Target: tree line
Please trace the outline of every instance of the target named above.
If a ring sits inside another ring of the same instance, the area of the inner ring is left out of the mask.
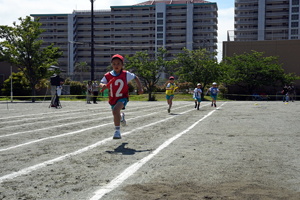
[[[205,49],[189,50],[184,48],[181,53],[177,54],[175,59],[168,60],[168,57],[172,56],[166,48],[159,48],[156,53],[155,57],[148,54],[147,51],[136,52],[133,56],[126,55],[125,69],[132,71],[140,78],[149,93],[149,101],[151,98],[151,93],[160,79],[163,73],[168,74],[176,75],[179,82],[190,82],[195,85],[200,82],[205,87],[213,82],[225,83],[228,85],[235,85],[243,88],[249,94],[253,94],[254,90],[262,86],[278,86],[292,82],[300,79],[295,73],[286,74],[278,60],[278,56],[271,56],[265,57],[263,52],[252,51],[251,53],[246,53],[229,57],[225,57],[220,63],[216,60],[216,52],[211,53]],[[28,80],[33,96],[32,101],[35,102],[36,86],[41,84],[42,80],[48,79],[54,73],[48,70],[51,65],[58,65],[58,58],[64,53],[60,49],[52,44],[44,48],[40,48],[43,42],[39,36],[44,30],[40,28],[41,24],[38,19],[33,22],[29,16],[25,18],[19,18],[20,24],[13,23],[14,27],[4,26],[0,26],[0,37],[3,41],[0,42],[0,61],[7,61],[13,65],[18,66],[24,77]],[[89,68],[86,63],[80,63],[75,66],[76,71],[80,72],[82,82],[82,72],[87,71]]]

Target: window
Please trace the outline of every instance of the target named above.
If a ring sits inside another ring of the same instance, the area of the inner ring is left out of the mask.
[[[292,29],[291,32],[292,35],[297,35],[298,33],[298,29]]]
[[[163,25],[163,20],[157,20],[157,24],[159,25]]]
[[[157,38],[163,38],[163,33],[158,33],[157,36]]]
[[[157,31],[160,32],[164,31],[163,30],[163,28],[164,27],[161,26],[157,27]]]
[[[299,12],[299,7],[292,7],[292,12],[294,13],[297,12],[295,13]]]
[[[157,45],[163,45],[163,40],[157,40]]]
[[[299,15],[297,14],[293,14],[292,16],[292,20],[298,20],[299,19]]]
[[[291,22],[291,27],[298,27],[298,22]]]
[[[299,5],[299,0],[292,0],[292,5]]]
[[[163,13],[157,13],[157,18],[163,18]]]

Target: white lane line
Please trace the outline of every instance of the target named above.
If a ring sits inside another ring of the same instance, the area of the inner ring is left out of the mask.
[[[46,115],[48,116],[39,117],[27,118],[16,120],[10,121],[0,122],[0,124],[4,124],[13,123],[32,120],[48,119],[51,117],[49,116],[51,115]],[[63,114],[59,113],[55,113],[55,114],[59,115],[59,117],[69,115],[79,114],[76,112],[80,112],[78,111],[74,112],[72,112],[71,114],[71,112]],[[53,116],[54,113],[52,113],[51,113],[52,114],[51,116]]]
[[[202,121],[211,115],[217,110],[215,109],[196,122],[188,128],[180,133],[174,136],[166,141],[155,150],[152,152],[147,156],[140,160],[124,170],[121,174],[111,181],[109,184],[102,187],[94,193],[94,196],[89,200],[97,200],[101,199],[104,195],[110,192],[119,186],[128,178],[132,175],[146,163],[156,155],[162,150],[168,146],[174,141],[180,137],[184,134],[188,132],[195,127],[198,123]],[[226,102],[220,106],[220,107],[224,105]]]
[[[112,116],[109,117],[101,118],[85,120],[83,121],[74,122],[66,124],[57,125],[49,127],[47,127],[39,129],[32,130],[19,132],[9,134],[5,135],[0,135],[0,138],[12,136],[20,134],[36,132],[36,131],[40,131],[50,129],[54,129],[60,127],[67,126],[75,124],[88,122],[93,121],[104,119],[112,117]],[[99,113],[91,115],[88,116],[90,116],[102,114],[111,113],[111,111],[109,112]],[[129,112],[128,114],[132,113],[141,112],[143,111],[137,111],[135,112]],[[143,110],[146,111],[152,110],[155,108],[152,108],[148,110]],[[67,119],[71,119],[74,118],[74,117],[71,118],[67,118],[63,119],[63,120]],[[61,119],[57,119],[61,121],[62,121]],[[75,117],[76,118],[74,119],[78,118],[79,117]],[[159,105],[158,108],[160,107]],[[53,122],[52,120],[51,122]]]
[[[13,116],[1,118],[0,119],[1,120],[9,119],[14,118],[14,119],[17,118],[21,117],[34,116],[42,115],[51,114],[58,113],[56,114],[61,113],[72,112],[76,112],[93,110],[95,109],[80,109],[78,110],[63,111],[51,112],[42,113],[32,114],[23,115]]]
[[[31,122],[33,123],[22,124],[10,126],[8,126],[0,128],[0,130],[9,128],[13,127],[15,128],[21,126],[25,126],[35,124],[38,122]],[[82,116],[75,116],[75,117],[64,118],[62,119],[60,118],[55,120],[51,120],[51,123],[57,121],[61,122],[65,120],[74,119],[82,118]],[[91,114],[87,115],[90,116],[88,117],[102,114],[110,113],[113,112],[110,110],[107,112]],[[0,138],[2,137],[13,136],[11,135],[21,134],[19,133],[14,133],[10,134],[1,136],[0,134]],[[42,121],[37,123],[40,123],[38,124],[45,123],[49,123],[49,121]],[[82,115],[82,113],[70,113],[66,115],[73,114],[80,114]],[[40,118],[30,118],[33,119],[39,119],[46,118],[48,117],[44,117]],[[135,107],[131,109],[137,109],[141,107]],[[148,107],[150,106],[146,106],[142,108]],[[50,128],[55,128],[56,126],[52,127]],[[58,116],[62,116],[64,115],[60,115]],[[94,120],[96,119],[92,119],[90,120]],[[11,122],[15,122],[17,121],[13,121]],[[159,107],[161,106],[156,106]],[[20,132],[23,133],[25,132]]]
[[[2,149],[0,149],[0,152],[2,152],[17,148],[32,144],[39,142],[45,141],[46,140],[53,139],[66,136],[75,134],[83,132],[89,130],[112,124],[114,123],[112,122],[92,127],[90,127],[85,129],[81,129],[77,131],[66,133],[58,135],[35,140],[17,145]],[[85,120],[87,121],[73,122],[75,123],[64,124],[56,126],[55,127],[55,128],[79,123],[89,122],[92,120]],[[27,131],[24,132],[28,132],[39,131],[54,128],[54,127],[48,127],[46,128],[39,129]],[[149,113],[151,114],[144,115],[141,117],[144,117],[155,114],[159,113],[160,111],[159,112]],[[126,119],[127,121],[139,118],[142,116],[139,116],[137,117]],[[109,117],[100,118],[103,119],[111,118],[113,116],[109,116]],[[25,133],[23,132],[17,132],[19,133],[14,133],[14,135],[22,133]],[[187,107],[185,106],[181,106],[183,107],[178,107],[177,109],[184,107]],[[153,109],[154,108],[150,109],[149,110],[153,110]],[[148,110],[144,110],[144,111],[148,111]],[[100,119],[95,119],[98,120]],[[188,106],[190,106],[189,104]],[[174,108],[173,110],[175,110]],[[140,112],[139,110],[138,112]],[[135,113],[134,111],[133,113]]]
[[[31,172],[55,163],[63,160],[69,157],[77,155],[90,150],[94,148],[104,144],[107,142],[112,140],[112,137],[108,138],[107,138],[94,144],[78,150],[74,152],[70,153],[64,155],[48,161],[35,165],[7,175],[0,177],[0,183],[4,182],[6,180],[12,179],[17,177],[23,175],[27,174]],[[179,114],[179,115],[175,115],[171,117],[161,120],[155,123],[152,123],[152,125],[154,125],[173,118],[176,117],[180,116],[180,115],[194,110],[195,109],[192,109]],[[121,134],[123,135],[127,135],[135,131],[146,127],[150,125],[146,125],[132,130],[128,132]],[[140,116],[139,116],[135,118],[140,118]]]

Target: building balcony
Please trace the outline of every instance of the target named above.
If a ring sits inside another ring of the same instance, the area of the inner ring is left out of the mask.
[[[248,14],[235,14],[235,16],[233,17],[238,18],[251,18],[256,17],[257,18],[258,17],[258,13],[252,13]]]
[[[254,3],[258,3],[259,0],[235,0],[235,3],[247,3],[245,4]]]
[[[166,20],[186,20],[187,17],[185,16],[168,16],[167,15]]]
[[[181,34],[185,34],[186,32],[186,30],[166,30],[166,33],[169,34],[176,33]]]
[[[266,24],[276,24],[289,23],[289,20],[287,19],[274,19],[270,20],[266,20],[265,23]]]
[[[218,11],[217,8],[213,7],[215,8],[194,8],[194,13],[195,13],[202,12],[200,13],[209,12],[217,12]]]
[[[235,24],[238,25],[257,25],[258,24],[258,20],[252,20],[250,21],[235,21]]]
[[[116,16],[117,15],[128,15],[132,14],[134,15],[141,14],[139,15],[151,14],[155,14],[155,10],[142,10],[138,11],[110,11],[112,12],[109,14],[114,15]]]
[[[266,11],[269,10],[276,10],[289,9],[289,4],[288,3],[284,5],[275,5],[277,4],[271,5],[266,5]]]
[[[199,16],[194,16],[194,19],[217,19],[217,16],[215,15],[203,15],[201,16],[197,15]]]
[[[246,7],[236,7],[235,10],[238,11],[249,11],[258,10],[258,6],[248,6]]]
[[[45,22],[49,23],[62,22],[66,22],[67,23],[68,22],[68,18],[64,19],[44,19],[40,18],[39,22],[42,23],[47,23]]]
[[[271,12],[266,12],[265,16],[267,17],[276,16],[287,16],[288,17],[289,16],[289,12],[275,12],[269,13]]]
[[[58,35],[62,35],[67,36],[68,34],[68,32],[43,32],[43,33],[39,35],[43,36],[47,36],[52,35],[50,36]]]
[[[185,36],[166,36],[166,41],[170,40],[175,41],[180,41],[184,40],[185,42],[186,38]]]

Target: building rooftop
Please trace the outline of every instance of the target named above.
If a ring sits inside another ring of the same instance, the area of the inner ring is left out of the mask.
[[[150,1],[146,1],[138,4],[135,4],[135,6],[148,5],[155,5],[157,3],[175,4],[179,4],[196,3],[211,3],[211,2],[203,0],[148,0]]]

